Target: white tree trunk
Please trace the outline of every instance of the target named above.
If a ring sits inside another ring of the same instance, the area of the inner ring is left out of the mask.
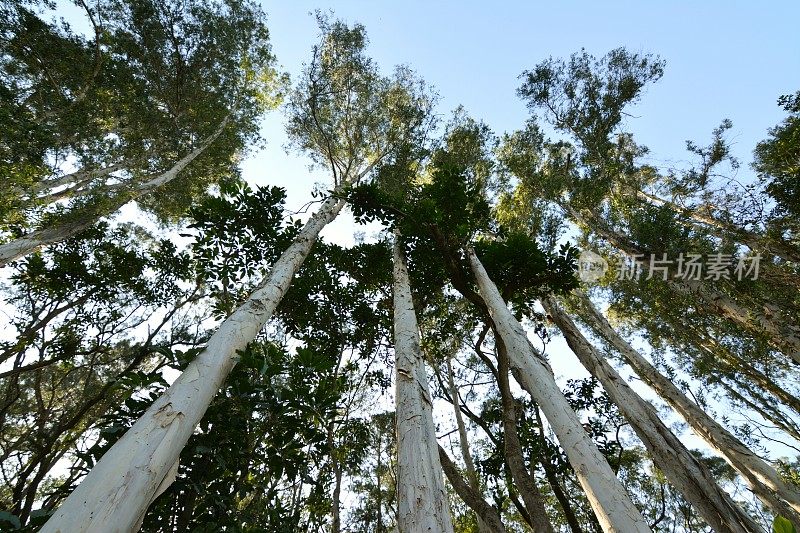
[[[651,531],[648,524],[635,506],[603,456],[583,428],[580,421],[556,383],[549,365],[530,343],[523,328],[507,307],[501,296],[472,249],[467,251],[471,267],[498,334],[506,347],[511,367],[516,369],[523,387],[539,405],[547,418],[568,458],[604,531],[608,533],[630,533]]]
[[[608,341],[620,354],[642,380],[647,384],[681,416],[697,435],[739,472],[756,495],[777,513],[800,523],[800,491],[784,482],[779,476],[776,471],[682,392],[670,379],[659,372],[653,365],[618,334],[585,294],[580,291],[574,291],[579,300],[580,316],[596,333]]]
[[[215,395],[237,360],[237,354],[253,340],[271,316],[288,289],[296,273],[309,253],[321,230],[334,219],[344,205],[343,200],[330,197],[308,221],[292,243],[275,263],[266,279],[252,295],[224,321],[210,339],[207,346],[168,389],[100,460],[40,531],[47,533],[98,533],[138,531],[149,504],[171,484],[177,472],[179,455]]]
[[[394,336],[395,348],[396,412],[398,459],[397,467],[398,527],[399,533],[452,533],[453,529],[432,416],[432,405],[428,387],[428,381],[422,357],[418,327],[412,299],[409,277],[400,243],[396,235],[394,247]]]
[[[760,533],[764,530],[738,507],[725,491],[720,488],[712,474],[683,444],[663,422],[654,408],[637,394],[584,336],[572,320],[560,307],[553,298],[542,299],[544,309],[562,332],[568,344],[583,365],[600,383],[653,457],[654,462],[672,484],[716,532],[744,533],[753,532]]]
[[[101,210],[91,210],[79,219],[44,228],[0,245],[0,268],[45,246],[60,242],[78,234],[91,226],[102,217],[111,215],[128,202],[134,200],[152,192],[156,189],[175,179],[181,171],[206,150],[219,136],[224,130],[230,118],[226,117],[220,124],[215,132],[204,140],[198,147],[180,160],[168,170],[144,183],[134,186],[132,191],[120,193],[117,200],[111,202]]]

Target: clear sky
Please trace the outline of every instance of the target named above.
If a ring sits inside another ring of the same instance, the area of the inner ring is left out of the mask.
[[[708,141],[712,129],[724,118],[733,119],[735,151],[744,162],[749,162],[752,148],[783,115],[776,103],[777,96],[800,90],[800,2],[502,2],[397,2],[365,1],[317,2],[264,0],[275,53],[280,65],[294,77],[307,60],[318,31],[310,11],[331,9],[338,18],[364,24],[370,37],[369,52],[387,73],[396,63],[409,65],[441,94],[438,113],[445,117],[460,104],[475,118],[483,120],[498,133],[520,128],[528,114],[524,104],[515,96],[519,75],[550,56],[565,57],[583,48],[597,57],[618,46],[659,55],[668,62],[664,78],[649,89],[626,123],[641,143],[651,147],[653,159],[662,163],[686,161],[685,140]],[[270,144],[264,152],[252,155],[245,165],[245,175],[256,183],[282,185],[289,190],[289,206],[304,204],[313,181],[302,158],[286,156],[281,148],[285,141],[280,113],[274,113],[265,119],[264,132]],[[742,177],[750,171],[743,166]]]

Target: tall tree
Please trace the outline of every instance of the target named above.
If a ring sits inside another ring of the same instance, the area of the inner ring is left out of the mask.
[[[577,313],[598,335],[610,343],[642,380],[657,392],[690,426],[709,446],[723,457],[732,467],[738,471],[757,496],[762,499],[778,514],[798,520],[797,512],[799,499],[797,488],[787,483],[779,476],[775,469],[759,457],[721,424],[683,393],[673,380],[660,372],[613,328],[584,293],[576,290],[575,294],[578,300]]]
[[[402,531],[440,531],[448,533],[453,531],[448,500],[444,484],[432,411],[432,402],[420,344],[419,332],[406,263],[400,235],[395,232],[394,257],[394,320],[397,444],[398,450],[397,474],[398,492],[398,528]]]
[[[323,228],[334,219],[344,205],[344,199],[330,196],[301,229],[256,290],[222,322],[204,349],[169,388],[100,460],[44,527],[43,531],[71,530],[80,531],[118,527],[133,529],[140,527],[147,506],[174,481],[180,453],[212,399],[237,360],[237,354],[244,350],[271,317]],[[321,18],[322,39],[294,97],[289,129],[302,147],[311,151],[322,161],[329,161],[336,187],[357,182],[390,157],[415,135],[425,118],[427,100],[417,92],[407,76],[391,81],[378,75],[376,68],[364,53],[366,40],[363,27],[349,28],[341,22],[329,23]],[[332,133],[341,141],[333,145]]]
[[[654,408],[632,390],[616,371],[583,335],[572,320],[552,298],[543,300],[543,307],[561,331],[573,352],[592,375],[597,378],[628,421],[654,458],[654,462],[676,489],[684,496],[715,531],[759,532],[760,528],[751,517],[744,513],[716,482],[711,473],[681,442],[662,421]]]
[[[535,351],[523,329],[506,305],[474,251],[470,249],[467,253],[473,273],[501,340],[506,348],[512,368],[516,369],[521,385],[541,406],[549,422],[558,436],[560,444],[565,449],[598,518],[605,531],[623,530],[628,531],[650,531],[649,527],[604,458],[597,449],[583,429],[577,417],[556,385],[551,369],[542,356]]]

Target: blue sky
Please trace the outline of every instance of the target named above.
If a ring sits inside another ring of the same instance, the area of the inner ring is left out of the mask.
[[[659,55],[667,61],[665,77],[648,90],[625,124],[648,147],[655,162],[665,164],[686,162],[685,140],[708,141],[712,129],[725,117],[735,123],[731,134],[736,154],[747,163],[753,147],[783,115],[776,103],[777,96],[800,90],[800,38],[796,29],[800,14],[800,2],[771,2],[768,9],[753,2],[562,2],[509,2],[501,4],[486,2],[369,2],[365,1],[319,2],[265,0],[261,3],[268,15],[274,51],[282,68],[295,77],[316,39],[317,29],[310,11],[332,9],[336,17],[365,25],[370,38],[369,52],[387,73],[396,63],[409,65],[441,94],[438,113],[446,117],[458,104],[499,133],[520,128],[529,113],[515,94],[521,73],[550,56],[565,57],[583,48],[597,57],[618,46]],[[245,175],[255,183],[280,185],[288,188],[290,206],[303,204],[314,181],[325,181],[324,174],[309,174],[304,158],[283,153],[284,138],[280,113],[273,113],[264,120],[264,132],[269,144],[265,151],[253,154],[245,165]],[[746,180],[750,171],[743,165],[739,175]]]

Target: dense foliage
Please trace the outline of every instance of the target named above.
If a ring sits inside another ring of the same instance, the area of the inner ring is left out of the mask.
[[[3,270],[4,328],[0,350],[0,530],[37,531],[107,453],[211,346],[210,340],[238,311],[266,305],[254,300],[298,242],[314,246],[297,261],[274,313],[245,347],[167,476],[159,480],[140,526],[143,531],[392,531],[401,526],[396,391],[393,242],[406,260],[422,346],[420,366],[436,431],[455,532],[492,532],[488,511],[509,531],[602,531],[601,520],[583,489],[584,470],[571,463],[541,405],[527,392],[470,257],[474,252],[540,360],[549,368],[585,432],[653,531],[712,531],[703,514],[636,429],[643,423],[613,396],[595,367],[580,368],[558,336],[569,332],[545,309],[555,301],[577,320],[586,344],[614,367],[689,451],[736,508],[761,526],[789,532],[800,515],[800,388],[800,232],[800,93],[779,97],[787,116],[756,146],[750,181],[733,180],[728,120],[713,130],[710,144],[686,143],[694,163],[686,168],[657,168],[627,126],[626,110],[666,73],[662,59],[618,48],[598,60],[584,50],[565,61],[551,58],[523,73],[518,93],[530,110],[520,130],[499,135],[458,108],[448,123],[437,124],[430,89],[406,66],[386,77],[366,52],[366,30],[317,14],[321,37],[293,90],[275,69],[264,13],[252,2],[103,1],[83,7],[90,34],[47,19],[54,5],[13,0],[0,7],[0,178],[0,229],[5,246],[52,229],[59,235],[26,251]],[[247,184],[237,165],[259,134],[259,120],[284,94],[290,144],[330,174],[330,184],[313,192],[311,204],[336,215],[345,203],[356,222],[380,230],[347,248],[303,232],[317,220],[287,211],[283,188]],[[684,253],[720,259],[727,275],[691,279],[681,275]],[[602,257],[610,267],[592,286],[580,278],[580,248]],[[710,433],[680,410],[685,401],[720,425]],[[194,152],[193,158],[156,189],[146,184]],[[133,199],[141,217],[127,223],[112,215]],[[738,444],[761,461],[754,466],[736,461]],[[653,258],[670,258],[656,275],[646,275]],[[756,261],[761,266],[757,277],[735,270]],[[639,267],[643,275],[618,275],[621,268]],[[139,223],[152,213],[161,225]]]

